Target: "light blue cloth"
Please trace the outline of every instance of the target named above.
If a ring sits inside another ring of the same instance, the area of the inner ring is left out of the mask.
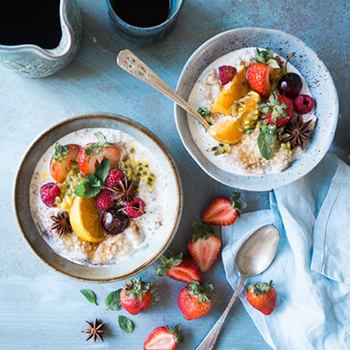
[[[263,274],[249,278],[246,283],[273,280],[278,295],[275,311],[267,317],[255,309],[246,301],[244,288],[239,296],[244,306],[267,343],[274,349],[282,350],[317,349],[323,350],[350,349],[350,171],[350,167],[334,156],[328,154],[316,168],[302,179],[276,190],[270,194],[270,209],[244,214],[231,226],[223,228],[223,260],[227,278],[234,289],[238,282],[238,274],[234,267],[234,259],[237,251],[246,238],[258,228],[266,224],[275,224],[280,231],[280,241],[276,257],[271,265]]]

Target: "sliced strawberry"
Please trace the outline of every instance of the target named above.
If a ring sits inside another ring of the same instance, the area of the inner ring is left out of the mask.
[[[202,218],[202,222],[207,224],[214,225],[226,226],[232,224],[240,214],[241,210],[247,206],[245,202],[240,203],[236,201],[240,198],[240,192],[233,191],[229,199],[225,197],[221,197],[217,198],[212,202],[208,206],[203,214]]]
[[[185,339],[180,333],[181,328],[181,324],[176,324],[173,328],[168,326],[159,327],[153,330],[145,341],[143,349],[146,350],[171,350],[175,349],[178,343],[185,341]]]
[[[188,249],[191,255],[195,261],[200,271],[204,273],[210,270],[210,269],[216,260],[220,251],[221,245],[221,240],[217,237],[213,235],[213,228],[209,225],[200,225],[194,222],[193,226],[194,232],[188,242]]]
[[[219,79],[221,84],[224,85],[230,82],[234,77],[237,73],[237,69],[235,67],[231,66],[223,65],[225,66],[220,66],[218,69],[219,75]]]
[[[161,277],[165,275],[175,280],[180,281],[187,283],[193,280],[201,282],[201,277],[197,266],[194,260],[190,257],[183,257],[183,254],[181,253],[175,256],[168,252],[168,254],[161,256],[160,259],[163,265],[156,270],[156,275]]]
[[[287,124],[293,119],[294,114],[294,110],[293,101],[287,97],[283,95],[279,95],[274,92],[269,98],[268,102],[261,105],[261,110],[263,113],[263,117],[268,125],[276,125],[278,128]]]
[[[54,151],[53,155],[50,160],[50,174],[56,182],[61,183],[65,180],[67,173],[71,167],[72,162],[76,160],[80,147],[79,145],[75,144],[70,144],[62,146],[59,142],[56,142]]]
[[[271,90],[271,83],[270,79],[275,69],[268,64],[260,63],[254,63],[247,69],[247,78],[251,88],[261,95],[262,97],[267,98],[269,97]]]

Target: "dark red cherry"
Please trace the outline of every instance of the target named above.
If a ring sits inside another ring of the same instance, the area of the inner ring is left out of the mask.
[[[288,98],[293,99],[299,94],[302,88],[302,81],[299,75],[295,73],[287,73],[286,75],[282,76],[278,82],[277,87],[281,95],[287,96]]]
[[[102,212],[100,217],[101,223],[105,231],[109,234],[118,234],[124,231],[128,225],[129,221],[129,220],[128,216],[122,213],[118,212],[118,210],[113,208],[112,208]]]

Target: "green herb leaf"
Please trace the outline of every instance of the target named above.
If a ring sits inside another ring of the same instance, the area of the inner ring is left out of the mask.
[[[106,158],[102,160],[102,161],[97,168],[95,172],[95,177],[96,177],[101,181],[101,185],[103,185],[107,176],[109,172],[110,166],[110,161]]]
[[[262,156],[264,159],[268,160],[273,156],[275,148],[275,142],[274,135],[269,133],[262,130],[259,134],[258,138],[257,140],[259,149]]]
[[[107,306],[107,310],[111,310],[115,311],[116,310],[120,310],[121,306],[120,299],[120,294],[122,290],[123,289],[119,289],[115,291],[113,291],[110,293],[108,295],[105,300],[105,305]]]
[[[91,198],[97,195],[100,191],[100,187],[92,187],[88,181],[84,181],[77,186],[74,192],[76,195],[82,198]]]
[[[132,333],[134,329],[134,324],[130,319],[125,316],[121,315],[119,315],[118,318],[118,322],[121,329],[123,331],[126,333]]]
[[[99,132],[95,133],[94,134],[97,139],[98,143],[100,143],[102,145],[106,144],[106,139],[103,133]]]
[[[93,304],[97,305],[97,298],[95,294],[92,290],[88,289],[84,289],[80,290],[80,291],[89,302]]]
[[[93,175],[89,174],[86,175],[87,181],[91,187],[101,187],[101,183],[100,179]]]

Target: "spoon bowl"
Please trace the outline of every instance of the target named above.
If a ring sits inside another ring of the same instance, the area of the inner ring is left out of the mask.
[[[240,280],[224,311],[211,330],[196,349],[197,350],[212,350],[214,347],[220,331],[223,324],[243,285],[247,277],[259,274],[266,270],[273,260],[277,251],[279,240],[279,231],[274,225],[266,225],[255,231],[242,245],[236,254],[235,265],[240,275]]]

